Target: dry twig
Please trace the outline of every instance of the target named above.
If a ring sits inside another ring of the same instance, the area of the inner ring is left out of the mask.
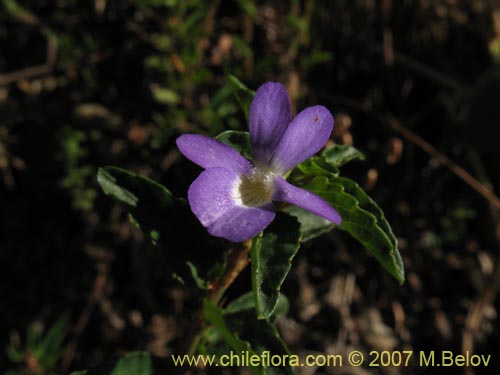
[[[86,327],[90,318],[92,312],[96,304],[100,299],[103,293],[104,287],[105,287],[108,273],[108,265],[102,265],[99,270],[98,274],[96,276],[92,290],[88,297],[86,305],[81,313],[77,322],[73,329],[73,338],[68,345],[64,354],[61,366],[62,372],[66,374],[70,366],[76,353],[78,342]]]
[[[484,184],[474,177],[462,167],[452,161],[444,154],[438,150],[422,138],[407,128],[401,125],[397,119],[391,115],[389,115],[386,121],[389,127],[401,135],[406,139],[419,147],[429,155],[437,160],[443,165],[445,166],[452,172],[489,202],[497,209],[500,209],[500,198]]]
[[[50,32],[40,19],[35,15],[26,11],[24,11],[14,17],[20,22],[26,25],[40,28],[40,32],[45,35],[47,40],[46,59],[43,64],[33,66],[8,73],[0,74],[0,85],[5,85],[22,80],[50,73],[54,68],[56,61],[58,45],[55,37]]]

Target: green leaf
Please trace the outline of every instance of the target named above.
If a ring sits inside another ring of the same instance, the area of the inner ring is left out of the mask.
[[[201,278],[196,267],[193,263],[188,261],[186,263],[189,268],[191,275],[197,286],[200,290],[207,290],[208,288],[209,283]]]
[[[36,17],[31,13],[24,7],[14,0],[4,0],[3,5],[7,13],[8,13],[12,16],[17,18],[21,18],[24,17],[26,21],[27,21],[34,24],[37,22]]]
[[[244,113],[247,120],[249,116],[249,111],[251,103],[255,94],[255,92],[242,83],[239,79],[232,75],[229,75],[227,79],[229,85],[233,93]]]
[[[236,131],[228,130],[230,131],[225,131],[216,136],[216,139],[230,146],[236,150],[242,155],[248,159],[251,159],[251,152],[250,137],[248,132],[240,131]]]
[[[185,201],[174,197],[170,191],[162,185],[152,180],[147,178],[116,167],[109,166],[99,169],[97,177],[98,182],[105,194],[109,195],[118,201],[125,204],[134,218],[137,224],[144,230],[146,229],[145,234],[152,236],[155,242],[161,240],[161,233],[157,228],[159,224],[155,221],[165,220],[165,218],[150,216],[156,211],[155,207],[161,210],[183,210],[187,209],[187,205]]]
[[[233,314],[245,311],[255,311],[255,300],[253,292],[247,292],[239,297],[228,304],[224,310],[224,314]],[[278,302],[272,316],[269,318],[272,320],[278,317],[287,313],[289,308],[289,302],[286,296],[280,293],[279,297]]]
[[[305,55],[302,63],[304,71],[308,71],[316,66],[316,65],[323,64],[330,62],[334,59],[334,55],[332,52],[319,50],[311,50],[306,57]]]
[[[247,292],[231,302],[224,308],[224,313],[230,314],[248,310],[255,310],[255,301],[254,297],[253,292]]]
[[[29,351],[35,351],[38,346],[42,337],[42,333],[40,329],[34,324],[32,324],[28,327],[27,332],[27,336],[26,340],[27,344],[26,346]]]
[[[292,170],[287,180],[294,185],[302,186],[315,177],[322,176],[329,178],[333,178],[339,176],[339,171],[337,167],[327,162],[324,156],[317,156],[309,159],[300,164]],[[335,226],[331,222],[320,217],[304,209],[294,206],[287,206],[284,211],[296,217],[300,223],[300,233],[302,242],[306,242],[321,235],[330,231]]]
[[[257,320],[254,310],[247,310],[236,313],[223,315],[228,328],[237,333],[239,337],[250,345],[253,351],[259,355],[267,352],[271,354],[283,357],[287,356],[288,362],[281,364],[284,366],[268,366],[264,367],[264,373],[270,375],[287,375],[294,374],[294,370],[292,366],[299,366],[299,359],[297,355],[291,355],[286,345],[281,338],[277,329],[269,320]]]
[[[62,353],[62,344],[68,332],[69,327],[68,324],[68,318],[65,315],[57,320],[47,333],[45,334],[36,348],[37,358],[45,367],[52,368],[56,363]]]
[[[228,327],[224,319],[221,309],[208,300],[204,300],[204,314],[205,318],[213,324],[223,338],[234,351],[238,353],[245,352],[249,351],[250,355],[256,354],[252,349],[249,343],[245,341],[240,339],[237,334]],[[255,374],[267,374],[263,368],[251,367]]]
[[[166,88],[156,88],[152,90],[153,96],[153,97],[158,103],[167,105],[171,105],[176,104],[179,102],[179,98],[178,94],[174,91],[170,89]]]
[[[7,345],[5,349],[6,351],[7,356],[9,360],[15,363],[21,363],[25,361],[26,357],[26,353],[19,348],[18,348],[11,343],[11,344]]]
[[[118,178],[126,179],[132,181],[136,180],[136,185],[141,184],[143,177],[136,176],[129,172],[113,167],[100,168],[98,172],[97,180],[106,195],[109,195],[118,201],[132,207],[136,207],[139,200],[137,196],[117,183]],[[165,194],[168,196],[169,192]]]
[[[334,146],[325,150],[322,155],[327,163],[331,165],[336,167],[340,167],[345,164],[353,160],[365,160],[365,155],[361,152],[355,148],[349,145],[334,145]]]
[[[279,317],[288,313],[290,306],[289,300],[288,299],[284,294],[280,293],[279,295],[278,302],[275,308],[271,317],[270,318],[271,321]]]
[[[180,372],[178,367],[176,372],[176,367],[172,361],[169,361],[164,358],[157,357],[146,351],[135,351],[127,353],[122,356],[118,357],[107,358],[103,364],[84,370],[75,371],[69,374],[72,375],[140,375],[167,374]]]
[[[335,227],[333,223],[297,206],[287,206],[284,211],[296,217],[300,223],[300,236],[302,242],[306,242],[323,234],[327,233]]]
[[[257,7],[252,0],[241,0],[238,2],[243,11],[251,18],[253,19],[258,13]]]
[[[244,352],[248,352],[249,356],[256,355],[261,356],[263,352],[268,352],[272,355],[290,355],[289,351],[280,337],[275,326],[267,320],[257,320],[253,309],[233,309],[233,312],[224,312],[219,308],[208,301],[205,301],[204,310],[205,318],[212,323],[214,327],[224,340],[233,350],[237,354]],[[266,363],[261,363],[262,366],[254,367],[249,366],[255,374],[270,375],[285,375],[293,374],[293,370],[289,365],[280,367],[266,366]],[[295,361],[298,362],[298,356]]]
[[[121,203],[130,214],[132,220],[161,252],[175,277],[196,286],[197,279],[192,283],[192,272],[186,262],[190,262],[196,268],[200,278],[203,279],[206,273],[213,266],[214,262],[222,253],[219,240],[210,236],[196,219],[185,200],[177,198],[164,186],[152,180],[116,167],[109,166],[99,169],[97,180],[104,193]],[[188,229],[192,235],[188,236],[184,235]]]
[[[327,162],[325,158],[320,156],[321,157],[314,157],[310,158],[302,163],[301,163],[295,168],[299,171],[304,175],[311,176],[323,176],[327,177],[334,176],[339,176],[339,171],[337,167]]]
[[[301,186],[305,186],[311,178],[321,176],[329,178],[334,178],[339,176],[339,167],[353,160],[364,160],[365,156],[358,150],[351,146],[345,145],[336,145],[326,150],[319,156],[313,157],[300,164],[293,170],[288,178],[289,182],[295,185]],[[331,222],[300,208],[294,206],[286,207],[284,211],[298,218],[301,225],[301,239],[303,243],[330,231],[335,226]]]
[[[110,375],[153,375],[153,368],[151,356],[148,352],[132,352],[127,354],[118,361]]]
[[[278,213],[272,224],[267,228],[263,234],[254,238],[251,249],[252,285],[255,300],[255,304],[258,318],[263,319],[269,318],[273,313],[278,303],[280,289],[291,267],[291,261],[299,249],[300,243],[300,225],[296,218],[284,213]]]
[[[380,207],[352,180],[340,177],[336,178],[317,177],[300,186],[320,196],[327,201],[338,211],[342,218],[340,229],[347,231],[363,245],[386,269],[392,275],[402,284],[404,280],[404,268],[400,254],[397,248],[397,240]]]

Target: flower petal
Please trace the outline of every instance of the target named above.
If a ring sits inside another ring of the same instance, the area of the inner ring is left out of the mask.
[[[188,191],[188,198],[192,211],[211,235],[224,238],[234,242],[240,242],[252,238],[263,230],[275,218],[274,207],[272,203],[259,207],[244,207],[235,196],[240,179],[234,172],[223,168],[210,168],[201,173],[199,177],[193,182]]]
[[[222,167],[232,171],[238,174],[243,174],[253,167],[251,162],[241,155],[231,147],[215,139],[201,135],[193,134],[185,134],[177,138],[176,142],[179,149],[183,155],[196,164],[206,169],[217,167]]]
[[[290,121],[291,113],[291,108],[288,95],[284,87],[280,83],[268,82],[259,87],[251,104],[249,116],[249,127],[251,139],[253,158],[257,165],[262,164],[268,164]]]
[[[329,110],[322,106],[307,107],[302,111],[292,120],[275,151],[271,164],[273,168],[277,173],[282,174],[289,170],[318,152],[328,140],[333,127],[334,120]]]
[[[338,225],[341,223],[341,218],[337,211],[330,206],[327,202],[320,197],[306,190],[302,189],[290,184],[283,177],[276,177],[274,183],[275,191],[273,195],[273,200],[284,201],[290,203],[307,210]]]

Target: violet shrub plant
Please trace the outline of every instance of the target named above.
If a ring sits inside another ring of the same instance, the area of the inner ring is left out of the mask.
[[[200,301],[194,323],[180,354],[238,352],[247,351],[251,354],[259,354],[267,350],[274,354],[287,354],[288,350],[276,331],[275,319],[286,312],[288,303],[280,289],[292,265],[292,260],[302,244],[335,228],[348,232],[401,284],[404,280],[404,271],[395,236],[381,209],[354,181],[340,176],[339,168],[350,161],[364,159],[364,155],[352,146],[336,145],[321,152],[334,126],[332,114],[321,105],[305,108],[292,119],[290,102],[284,87],[278,83],[266,82],[254,93],[232,75],[227,82],[248,118],[249,132],[227,131],[214,138],[193,134],[180,135],[176,144],[184,156],[204,169],[191,185],[187,194],[188,200],[176,197],[165,187],[151,180],[116,167],[101,167],[97,179],[104,192],[125,205],[133,221],[164,254],[173,276],[187,287],[199,291]],[[249,263],[251,268],[251,290],[232,301],[223,301],[224,292]],[[276,373],[293,373],[293,364],[271,369],[262,364],[251,369],[257,374]],[[185,236],[186,228],[192,232],[192,236]]]

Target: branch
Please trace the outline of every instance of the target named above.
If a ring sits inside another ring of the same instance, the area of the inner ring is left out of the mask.
[[[54,36],[50,35],[46,30],[45,32],[47,40],[46,57],[45,63],[22,69],[9,73],[4,74],[0,74],[0,85],[5,85],[25,79],[29,79],[38,76],[44,75],[50,73],[53,69],[55,65],[57,53],[57,42]]]
[[[388,126],[408,140],[416,145],[432,157],[438,160],[441,164],[445,166],[452,172],[478,193],[497,209],[500,209],[500,198],[484,184],[479,181],[463,168],[449,159],[448,157],[422,138],[407,128],[401,125],[397,119],[391,115],[389,115],[387,121]]]
[[[80,337],[81,337],[87,325],[93,310],[96,304],[102,297],[104,288],[106,284],[108,272],[108,265],[102,265],[94,281],[93,287],[88,297],[86,305],[81,313],[77,322],[73,329],[73,338],[69,343],[65,351],[62,361],[61,368],[63,373],[67,373],[68,369],[69,369],[75,355]]]
[[[481,328],[481,325],[485,317],[485,312],[488,307],[493,305],[500,286],[500,210],[489,201],[489,212],[494,232],[493,240],[496,244],[496,253],[493,260],[493,272],[485,277],[484,284],[482,288],[469,308],[462,335],[462,353],[470,352],[474,352],[475,343],[476,337]],[[479,177],[484,184],[491,185],[491,181],[487,175],[482,162],[478,155],[473,150],[469,150],[469,157],[476,172]],[[466,375],[472,375],[475,373],[472,367],[466,370]]]
[[[361,34],[352,32],[346,28],[336,26],[331,27],[343,36],[349,37],[352,41],[358,44],[364,49],[383,56],[386,62],[388,57],[396,64],[406,68],[423,77],[438,84],[451,89],[459,91],[466,91],[470,88],[461,81],[415,59],[410,56],[393,49],[388,43],[387,36],[389,35],[384,35],[384,44],[377,43],[369,40]],[[388,48],[392,48],[389,52]],[[383,31],[386,32],[387,28]]]
[[[332,100],[345,106],[360,111],[382,123],[387,125],[388,127],[402,136],[406,139],[420,148],[429,155],[437,160],[484,198],[496,209],[500,209],[500,199],[496,194],[467,171],[447,157],[446,155],[437,149],[428,142],[401,124],[397,118],[390,114],[384,115],[375,112],[362,103],[352,98],[336,97],[329,96]]]

